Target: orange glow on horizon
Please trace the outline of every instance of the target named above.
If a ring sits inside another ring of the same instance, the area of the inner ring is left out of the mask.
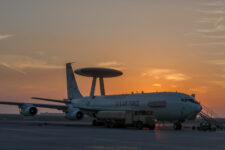
[[[5,13],[0,13],[1,22],[0,31],[0,99],[5,100],[11,100],[31,102],[30,97],[34,96],[54,98],[66,98],[66,82],[64,66],[66,62],[75,61],[73,65],[73,69],[84,67],[109,67],[118,69],[123,71],[124,75],[117,78],[105,79],[105,84],[106,94],[116,94],[136,92],[151,92],[174,91],[190,94],[195,93],[198,100],[202,103],[211,108],[223,116],[225,116],[225,75],[224,30],[225,23],[221,20],[223,14],[216,13],[222,9],[216,2],[213,8],[212,8],[202,2],[196,1],[177,1],[176,4],[169,1],[102,1],[91,1],[87,3],[83,1],[49,2],[22,2],[15,8],[15,4],[11,1],[0,2],[1,10]],[[90,92],[91,82],[90,78],[76,76],[79,87],[83,95],[88,96]],[[97,86],[96,94],[99,95],[99,86]],[[6,109],[9,113],[12,109]],[[214,20],[217,20],[216,25]]]

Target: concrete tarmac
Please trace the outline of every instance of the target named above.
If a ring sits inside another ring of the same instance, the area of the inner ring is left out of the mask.
[[[194,131],[189,128],[185,128],[180,131],[173,131],[172,126],[162,127],[157,127],[155,131],[147,130],[138,130],[133,128],[123,129],[114,129],[102,127],[95,127],[90,125],[90,122],[86,121],[72,122],[64,122],[60,121],[56,122],[49,121],[15,120],[0,120],[0,150],[16,150],[14,149],[23,150],[71,150],[146,150],[150,149],[181,150],[209,150],[225,150],[225,131]]]

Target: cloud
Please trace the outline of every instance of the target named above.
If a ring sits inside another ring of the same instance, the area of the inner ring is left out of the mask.
[[[225,67],[225,59],[220,59],[216,60],[212,60],[208,62],[211,64],[219,66],[217,67],[221,67],[221,69],[222,69],[220,73],[214,74],[218,77],[216,78],[225,78],[225,73],[224,75]]]
[[[225,45],[225,41],[223,42],[211,42],[197,43],[193,43],[189,45],[191,46],[221,46]]]
[[[219,65],[224,65],[225,67],[225,60],[213,60],[209,62],[212,64]]]
[[[225,39],[225,35],[203,35],[202,37],[206,38],[217,39]]]
[[[97,65],[101,67],[114,68],[115,69],[122,70],[123,68],[122,69],[121,64],[116,61],[107,61],[105,62],[99,62]]]
[[[210,89],[210,87],[206,86],[201,86],[199,87],[189,89],[193,92],[202,93],[207,93]]]
[[[148,71],[141,74],[141,76],[144,76],[142,77],[146,76],[155,77],[153,78],[158,79],[162,78],[167,80],[180,81],[186,80],[190,79],[190,77],[182,73],[177,72],[176,70],[168,69],[150,69],[152,70],[148,70]]]
[[[181,81],[190,79],[190,77],[184,74],[180,73],[175,73],[173,74],[169,74],[165,76],[167,80]]]
[[[153,84],[152,85],[152,86],[157,87],[161,87],[161,84],[157,83]]]
[[[218,81],[214,80],[216,81],[210,81],[210,83],[220,87],[223,88],[225,88],[225,81]]]
[[[148,70],[148,71],[141,74],[141,76],[152,76],[156,79],[159,79],[160,77],[161,76],[172,72],[174,70],[168,69],[150,69],[152,70]]]
[[[45,55],[45,52],[43,51],[36,51],[35,54],[37,54],[41,56]]]
[[[177,88],[177,85],[171,85],[172,88]]]
[[[10,34],[6,34],[4,35],[0,35],[0,40],[6,39],[11,37],[14,36]]]
[[[225,30],[225,8],[224,10],[225,2],[223,1],[207,1],[200,4],[205,8],[200,10],[195,10],[200,13],[201,13],[202,18],[199,18],[197,22],[201,24],[199,24],[200,27],[196,29],[195,28],[196,37],[197,37],[202,41],[190,44],[190,46],[221,46],[225,45],[225,34],[224,36]]]
[[[209,6],[224,6],[225,5],[224,1],[212,1],[210,2],[203,3],[200,5]]]
[[[219,77],[224,78],[225,78],[225,74],[224,74]]]
[[[221,71],[225,71],[225,59],[220,59],[216,60],[212,60],[208,62],[211,64],[216,65],[222,68],[223,70]],[[221,75],[221,74],[218,76],[224,78],[225,76],[225,75]]]
[[[218,25],[217,24],[214,28],[206,29],[208,28],[202,29],[197,29],[197,32],[204,33],[218,32],[220,32],[225,31],[225,25],[221,24]]]
[[[97,64],[100,66],[114,66],[119,64],[115,61],[108,61],[106,62],[101,62]]]
[[[149,71],[149,75],[159,75],[172,72],[174,70],[168,69],[154,69]]]
[[[46,62],[42,60],[35,59],[31,57],[27,56],[15,55],[0,55],[0,65],[2,65],[6,67],[14,70],[18,72],[23,73],[25,74],[24,69],[28,68],[45,69],[60,69],[64,68],[64,66],[56,65],[51,65]]]
[[[223,22],[225,19],[225,17],[223,16],[218,16],[220,17],[215,17],[205,18],[201,18],[196,22],[201,23],[205,23],[214,24],[216,26]]]
[[[208,14],[220,15],[224,15],[225,13],[225,11],[223,10],[196,10],[201,13]]]

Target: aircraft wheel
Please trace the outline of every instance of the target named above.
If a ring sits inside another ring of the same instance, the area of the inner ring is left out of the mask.
[[[126,127],[125,123],[121,124],[119,124],[119,128],[126,128],[127,126]]]
[[[93,120],[92,123],[93,126],[97,126],[97,121],[95,120]]]
[[[115,123],[111,121],[105,121],[105,127],[110,128],[114,128],[115,127]]]
[[[180,122],[176,122],[175,124],[174,122],[174,129],[177,130],[181,130],[182,128],[182,124]]]
[[[136,124],[136,128],[140,129],[141,130],[144,126],[145,125],[141,122],[143,121],[138,121]]]
[[[105,127],[109,128],[110,126],[109,125],[109,121],[105,121],[104,124]]]
[[[112,121],[110,121],[109,124],[109,128],[113,128],[117,125]]]
[[[104,122],[102,121],[100,121],[95,119],[92,121],[92,125],[95,126],[104,126]]]
[[[155,124],[152,124],[148,126],[150,130],[154,130],[155,128]]]

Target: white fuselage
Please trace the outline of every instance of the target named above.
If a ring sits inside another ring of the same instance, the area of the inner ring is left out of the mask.
[[[183,121],[189,119],[194,119],[199,112],[200,112],[202,108],[200,104],[195,100],[195,98],[186,94],[174,92],[159,92],[155,93],[132,94],[123,95],[119,95],[99,96],[94,97],[96,98],[85,97],[80,99],[76,99],[72,100],[72,105],[76,107],[85,108],[94,110],[99,111],[122,111],[120,110],[127,111],[151,111],[155,117],[159,120],[166,120],[171,121],[178,120]]]

